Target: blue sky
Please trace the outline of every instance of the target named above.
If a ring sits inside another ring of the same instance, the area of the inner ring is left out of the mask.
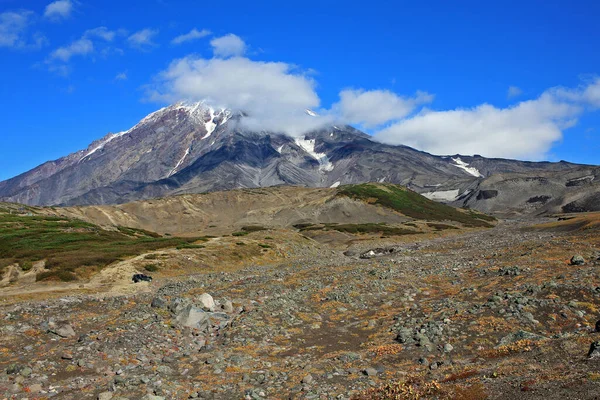
[[[0,180],[12,177],[42,163],[84,148],[103,135],[128,129],[147,114],[177,99],[199,100],[206,97],[222,106],[239,106],[240,94],[251,89],[249,104],[261,105],[255,111],[267,126],[287,130],[280,122],[291,120],[291,108],[317,108],[321,115],[361,127],[383,142],[406,144],[438,154],[467,154],[600,164],[600,62],[598,22],[600,3],[592,1],[483,1],[355,2],[350,1],[254,2],[231,0],[225,3],[166,0],[125,1],[75,0],[43,1],[0,0],[0,117],[3,124],[0,139]]]

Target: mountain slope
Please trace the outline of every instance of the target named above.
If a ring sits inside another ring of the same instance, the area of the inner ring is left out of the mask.
[[[164,196],[240,188],[263,187],[279,185],[298,185],[312,187],[333,187],[343,184],[371,182],[386,182],[404,185],[433,199],[452,201],[474,192],[482,180],[495,173],[526,173],[568,171],[579,166],[567,163],[538,163],[459,156],[439,157],[404,146],[393,146],[375,142],[367,135],[349,126],[326,126],[297,139],[280,133],[247,130],[243,124],[244,113],[212,108],[203,103],[187,104],[180,103],[162,109],[149,115],[128,131],[108,135],[92,144],[86,149],[47,163],[16,177],[0,183],[0,200],[34,205],[113,204]]]

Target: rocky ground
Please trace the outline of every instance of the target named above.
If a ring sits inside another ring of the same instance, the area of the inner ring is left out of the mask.
[[[504,221],[494,228],[414,241],[385,239],[378,247],[368,241],[345,252],[322,244],[288,259],[268,265],[248,265],[232,270],[199,270],[192,276],[154,279],[148,291],[124,295],[83,293],[60,298],[14,301],[0,307],[0,399],[282,399],[293,398],[314,399],[445,398],[468,399],[597,399],[600,388],[600,342],[596,321],[600,318],[600,235],[597,229],[574,231],[521,229],[538,221]],[[392,249],[381,256],[373,247]]]

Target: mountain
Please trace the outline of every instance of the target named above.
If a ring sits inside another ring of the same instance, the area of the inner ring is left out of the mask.
[[[554,163],[540,163],[457,155],[451,156],[436,156],[404,146],[394,146],[376,142],[368,135],[348,125],[326,126],[296,138],[280,133],[251,130],[244,126],[245,113],[223,109],[216,109],[201,102],[191,104],[179,103],[150,114],[129,130],[106,136],[92,143],[88,148],[54,161],[47,162],[23,174],[0,183],[0,200],[35,205],[70,205],[115,204],[138,200],[189,193],[200,193],[220,190],[287,185],[314,187],[335,187],[340,185],[369,182],[384,182],[404,185],[432,199],[494,212],[506,206],[501,197],[491,202],[485,193],[491,193],[500,184],[496,176],[512,176],[506,179],[525,179],[548,175],[554,179],[560,177],[561,192],[556,195],[566,199],[574,187],[581,192],[581,186],[566,186],[570,179],[588,179],[594,193],[598,168],[564,162]],[[526,200],[537,195],[534,189]],[[307,110],[307,118],[315,114]],[[565,201],[556,200],[562,207]]]

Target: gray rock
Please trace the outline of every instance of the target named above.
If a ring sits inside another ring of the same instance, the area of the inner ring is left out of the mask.
[[[166,307],[167,303],[166,302],[163,298],[159,297],[154,297],[151,303],[151,307],[154,308],[162,308]]]
[[[64,322],[57,323],[51,322],[48,324],[48,328],[49,332],[57,335],[63,338],[70,338],[76,336],[75,332],[71,325],[67,322],[63,321]]]
[[[230,300],[226,300],[221,306],[223,311],[227,313],[232,313],[234,310],[232,302]]]
[[[450,343],[446,343],[444,346],[444,352],[448,352],[446,353],[453,351],[454,348],[453,347]]]
[[[309,384],[313,382],[313,378],[311,374],[308,374],[302,379],[302,383],[307,384]]]
[[[401,343],[406,343],[412,340],[412,338],[413,334],[411,330],[407,328],[402,328],[398,333],[396,340]]]
[[[209,294],[205,293],[200,296],[198,300],[202,306],[205,310],[213,312],[215,309],[215,303],[213,297]]]
[[[379,373],[378,372],[375,368],[370,367],[368,368],[367,368],[363,371],[365,375],[370,376],[375,376]]]
[[[109,400],[113,398],[113,392],[110,392],[106,391],[108,392],[103,392],[98,395],[98,400]]]
[[[571,258],[570,263],[572,265],[584,265],[585,263],[585,259],[580,255],[575,255]]]
[[[199,308],[192,305],[187,305],[184,309],[177,314],[176,319],[179,324],[186,327],[197,329],[204,331],[208,329],[209,323],[209,315],[203,310]]]
[[[588,358],[593,359],[600,358],[600,341],[596,341],[591,343],[590,348],[588,352]]]
[[[519,331],[511,333],[504,337],[500,341],[499,346],[503,346],[522,340],[534,340],[534,341],[547,339],[546,337],[526,331],[520,330]]]
[[[11,364],[7,367],[6,372],[9,375],[13,375],[17,374],[21,371],[22,371],[24,367],[20,365],[14,363],[12,364]]]

